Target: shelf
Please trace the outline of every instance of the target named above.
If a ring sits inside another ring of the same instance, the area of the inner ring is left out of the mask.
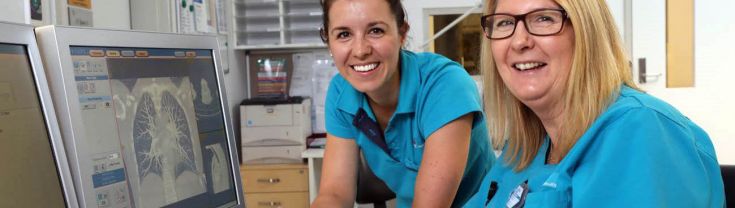
[[[239,30],[236,32],[241,33],[278,33],[282,31],[280,28],[266,28],[262,29],[253,29]]]
[[[312,17],[321,19],[323,12],[319,11],[317,12],[291,12],[286,14],[286,16],[291,17]]]
[[[275,0],[235,0],[234,3],[238,5],[259,6],[257,5],[277,5],[279,1]]]
[[[236,6],[234,15],[235,29],[236,48],[244,49],[248,50],[253,49],[262,49],[273,48],[277,49],[286,48],[315,48],[325,47],[321,40],[318,32],[322,24],[322,19],[323,13],[321,7],[320,0],[234,0]]]
[[[280,17],[278,14],[274,14],[260,15],[246,14],[248,15],[241,16],[237,16],[234,18],[241,19],[276,19]]]
[[[233,48],[236,50],[257,50],[278,49],[304,49],[323,48],[327,48],[326,44],[322,43],[310,43],[306,44],[294,44],[272,45],[251,45],[237,46]]]
[[[316,37],[319,37],[319,33],[320,27],[292,27],[288,29],[285,31],[294,32],[315,32]]]

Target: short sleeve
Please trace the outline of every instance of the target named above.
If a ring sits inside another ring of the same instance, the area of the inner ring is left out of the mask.
[[[481,111],[481,101],[477,87],[474,81],[464,69],[454,62],[450,62],[443,65],[443,69],[436,70],[435,74],[428,78],[423,89],[423,95],[419,100],[421,107],[418,116],[422,134],[427,138],[435,131],[452,121],[466,114],[476,112],[474,118],[475,123],[483,119]]]
[[[339,75],[337,75],[330,81],[325,102],[325,125],[327,133],[339,137],[352,139],[356,138],[356,134],[351,122],[350,115],[338,108],[338,103],[342,93],[349,84]]]
[[[716,159],[713,150],[701,149],[696,139],[703,136],[709,140],[704,132],[696,133],[684,123],[674,120],[652,109],[642,107],[630,109],[601,130],[593,146],[589,148],[574,174],[572,197],[572,207],[723,207],[723,203],[717,203],[719,195],[718,186],[722,186]]]

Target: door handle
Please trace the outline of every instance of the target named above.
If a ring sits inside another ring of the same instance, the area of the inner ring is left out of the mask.
[[[657,78],[663,75],[661,74],[663,73],[651,74],[647,74],[646,63],[646,58],[639,58],[638,61],[638,71],[639,75],[638,76],[639,82],[640,84],[644,84],[648,82],[649,81],[647,81],[649,77],[654,78],[654,77]]]

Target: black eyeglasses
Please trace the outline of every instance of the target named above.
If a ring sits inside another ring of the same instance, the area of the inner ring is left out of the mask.
[[[514,35],[518,21],[523,21],[526,29],[530,34],[537,36],[548,36],[557,34],[561,32],[565,21],[568,17],[566,11],[559,9],[539,9],[523,14],[515,15],[504,13],[499,13],[487,15],[481,17],[481,26],[486,37],[493,40],[504,39]]]

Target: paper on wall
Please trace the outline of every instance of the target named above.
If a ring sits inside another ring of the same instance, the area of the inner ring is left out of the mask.
[[[313,103],[314,109],[312,121],[313,133],[326,133],[325,122],[325,112],[324,114],[325,101],[330,81],[338,72],[338,71],[331,57],[326,53],[315,53],[315,60],[312,66],[313,70],[312,87]]]
[[[312,97],[312,84],[313,70],[312,66],[315,60],[314,54],[309,52],[310,53],[297,53],[293,54],[293,73],[291,79],[290,91],[290,96],[305,96]]]
[[[179,33],[190,34],[194,33],[195,32],[194,13],[193,15],[194,10],[193,1],[191,0],[183,0],[181,1],[176,1],[178,5],[179,17]]]
[[[195,0],[193,1],[194,15],[194,19],[196,32],[205,33],[211,32],[209,30],[208,17],[209,19],[209,11],[208,11],[206,2],[202,0]]]

